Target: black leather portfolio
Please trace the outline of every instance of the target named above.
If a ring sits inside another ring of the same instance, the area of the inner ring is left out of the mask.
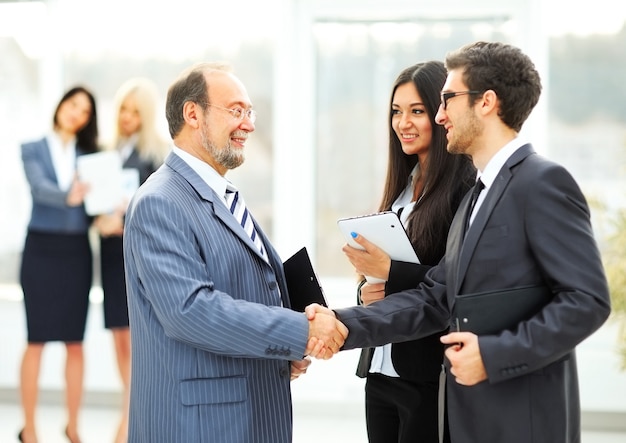
[[[544,307],[552,298],[552,292],[546,286],[530,286],[511,289],[461,295],[455,297],[456,328],[461,331],[468,331],[480,335],[489,335],[496,334],[504,330],[513,330],[520,322],[528,319]]]
[[[297,252],[283,263],[284,271],[292,310],[304,312],[305,307],[313,303],[317,303],[324,306],[327,306],[323,291],[320,285],[305,246]]]

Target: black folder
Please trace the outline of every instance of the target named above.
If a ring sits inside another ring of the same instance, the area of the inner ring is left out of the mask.
[[[292,310],[304,312],[305,307],[313,303],[317,303],[324,306],[327,306],[323,291],[320,285],[305,246],[297,252],[283,263],[283,266]]]
[[[552,298],[552,292],[546,286],[527,286],[512,289],[492,291],[455,296],[456,330],[472,332],[477,335],[492,335],[507,330],[512,330],[521,322],[527,320],[541,310]]]

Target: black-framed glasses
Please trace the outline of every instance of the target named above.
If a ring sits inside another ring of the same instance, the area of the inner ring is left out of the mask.
[[[441,95],[441,104],[444,110],[448,109],[447,108],[447,103],[451,98],[462,95],[467,95],[480,94],[484,93],[482,91],[468,90],[469,91],[449,92],[442,92]]]
[[[240,107],[232,108],[227,108],[211,104],[208,104],[208,106],[223,110],[228,112],[237,120],[242,120],[246,117],[251,121],[249,122],[254,123],[256,119],[256,111],[252,109],[245,109]]]

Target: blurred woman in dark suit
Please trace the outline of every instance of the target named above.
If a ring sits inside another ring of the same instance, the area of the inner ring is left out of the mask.
[[[100,234],[100,255],[102,286],[104,297],[104,326],[112,331],[118,369],[124,390],[124,404],[122,408],[122,415],[115,439],[115,443],[125,443],[127,438],[131,361],[130,336],[123,254],[123,226],[126,209],[131,192],[112,213],[97,216],[94,223]],[[152,81],[144,78],[134,78],[125,82],[117,91],[114,101],[115,117],[114,136],[112,142],[106,147],[120,154],[124,170],[134,170],[138,185],[144,182],[162,163],[168,151],[168,144],[159,134],[156,127],[156,112],[158,108],[157,91]]]
[[[92,283],[92,255],[88,235],[91,219],[85,211],[83,201],[88,188],[86,184],[79,181],[76,172],[76,157],[97,151],[97,124],[95,99],[89,91],[82,87],[74,87],[63,96],[54,113],[52,131],[42,139],[22,145],[22,159],[32,198],[32,212],[27,232],[20,271],[20,282],[23,290],[28,334],[28,342],[22,360],[20,374],[20,389],[24,418],[24,426],[18,437],[22,442],[37,443],[35,416],[38,394],[38,383],[42,352],[46,342],[63,341],[67,352],[65,370],[67,421],[64,433],[72,443],[78,443],[78,416],[83,390],[84,361],[82,344],[89,302],[89,294]]]

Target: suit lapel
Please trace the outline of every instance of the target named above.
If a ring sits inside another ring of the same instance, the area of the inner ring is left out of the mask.
[[[139,168],[141,164],[140,158],[137,149],[133,148],[130,155],[127,157],[123,164],[124,169],[125,168]]]
[[[283,262],[278,253],[274,248],[270,241],[262,230],[258,226],[255,221],[255,225],[257,227],[257,234],[260,235],[267,252],[270,264],[270,265],[274,271],[280,291],[280,295],[282,300],[282,305],[286,307],[290,307],[291,303],[288,298],[288,291],[284,274]]]
[[[513,176],[511,169],[534,151],[530,144],[526,144],[513,153],[500,170],[494,182],[489,189],[463,241],[463,227],[461,221],[456,230],[460,232],[455,251],[457,251],[458,262],[453,269],[457,270],[455,274],[456,275],[454,288],[457,295],[459,292],[470,262],[475,249],[489,219],[498,201],[499,201]],[[469,197],[466,195],[466,202],[463,207],[467,209]]]
[[[44,168],[46,169],[46,173],[50,176],[52,180],[58,184],[58,180],[55,169],[53,164],[52,155],[47,139],[43,138],[41,141],[40,149],[43,151],[43,156],[42,156]]]
[[[461,249],[463,245],[463,239],[465,216],[470,203],[470,198],[472,190],[470,189],[460,204],[451,224],[447,240],[446,253],[446,281],[449,282],[449,288],[453,289],[454,294],[458,293],[458,287],[460,286],[459,271],[459,262],[461,254]]]
[[[233,216],[229,209],[224,205],[220,197],[213,190],[187,163],[174,153],[170,153],[164,163],[181,175],[194,189],[201,198],[207,202],[215,215],[220,220],[237,236],[246,244],[248,248],[262,260],[265,261],[260,252],[243,228]],[[259,234],[266,245],[269,243],[265,235],[258,226],[254,217],[250,214]]]

